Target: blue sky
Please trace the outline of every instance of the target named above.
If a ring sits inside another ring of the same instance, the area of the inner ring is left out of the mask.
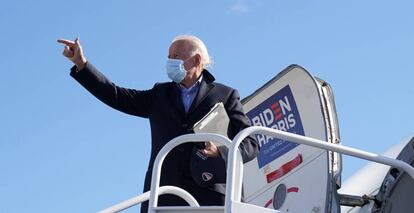
[[[149,126],[147,120],[122,114],[106,106],[92,96],[69,76],[70,62],[62,56],[62,46],[56,43],[57,38],[80,38],[86,57],[113,81],[122,86],[143,89],[150,88],[155,82],[168,81],[164,67],[170,41],[178,34],[195,34],[204,40],[215,62],[211,71],[219,81],[238,89],[242,98],[250,94],[290,64],[299,64],[315,75],[329,82],[334,90],[343,144],[379,154],[413,134],[413,80],[414,30],[412,26],[414,19],[414,3],[410,1],[307,1],[233,0],[191,1],[51,1],[21,1],[4,1],[0,9],[1,66],[0,89],[3,93],[0,108],[0,212],[94,212],[141,193],[150,150]],[[366,162],[345,157],[343,175],[345,179]]]

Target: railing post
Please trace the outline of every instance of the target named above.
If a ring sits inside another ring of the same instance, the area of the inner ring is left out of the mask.
[[[167,143],[159,152],[154,162],[152,174],[150,194],[149,207],[148,212],[155,213],[154,209],[158,204],[159,188],[161,168],[163,162],[168,153],[174,148],[179,145],[185,143],[190,142],[201,142],[212,141],[217,142],[230,148],[231,142],[228,138],[217,134],[203,133],[197,134],[188,134],[176,137]]]

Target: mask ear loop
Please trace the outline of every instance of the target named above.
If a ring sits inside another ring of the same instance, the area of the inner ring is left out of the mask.
[[[184,64],[190,59],[195,55],[191,56],[185,60],[184,59],[182,65],[181,63],[181,67],[184,71],[189,72],[185,69],[185,65]]]
[[[193,58],[195,58],[196,55],[199,55],[201,57],[200,55],[201,54],[197,53],[195,54],[192,56],[191,56],[185,60],[183,60],[182,67],[184,70],[188,72],[185,68],[184,64],[189,60]],[[201,63],[201,59],[200,57],[200,65]]]

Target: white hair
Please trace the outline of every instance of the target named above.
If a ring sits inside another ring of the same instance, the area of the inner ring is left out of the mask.
[[[194,47],[195,47],[192,51],[192,55],[196,54],[197,53],[201,55],[202,57],[203,68],[211,67],[212,63],[212,60],[210,56],[209,55],[207,48],[202,40],[197,37],[193,35],[180,35],[176,37],[175,37],[171,43],[173,43],[180,40],[188,40],[194,43],[195,44]]]

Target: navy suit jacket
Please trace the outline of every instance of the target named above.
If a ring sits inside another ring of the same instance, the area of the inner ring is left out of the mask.
[[[193,132],[192,127],[198,121],[218,102],[223,103],[230,119],[228,134],[231,140],[241,130],[249,126],[250,122],[243,111],[238,92],[234,89],[219,83],[214,82],[215,78],[206,70],[203,70],[203,78],[198,92],[188,112],[186,114],[181,98],[180,91],[177,84],[173,82],[159,83],[155,84],[151,90],[138,90],[119,87],[113,83],[97,70],[89,61],[83,70],[76,71],[75,66],[71,70],[71,76],[97,98],[114,109],[133,115],[149,119],[152,139],[151,155],[145,180],[144,191],[148,191],[150,187],[151,176],[153,164],[157,154],[166,143],[177,136]],[[223,205],[224,199],[223,195],[207,188],[203,188],[195,184],[190,175],[189,160],[194,143],[186,143],[177,147],[169,153],[163,164],[160,185],[172,185],[180,187],[192,194],[201,205]],[[248,136],[240,145],[243,161],[248,161],[254,158],[258,152],[258,143]],[[182,199],[171,195],[162,195],[159,200],[159,205],[188,205]],[[142,211],[146,210],[146,205],[142,205]]]

